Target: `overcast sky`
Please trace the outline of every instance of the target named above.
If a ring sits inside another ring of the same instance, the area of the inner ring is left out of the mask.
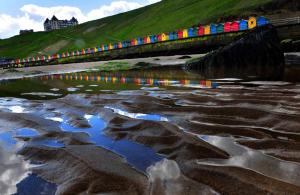
[[[128,11],[160,1],[161,0],[75,0],[66,0],[62,1],[54,0],[0,0],[0,38],[7,38],[18,34],[20,29],[34,29],[34,31],[43,31],[43,23],[46,18],[51,18],[54,14],[60,19],[70,19],[74,16],[78,19],[79,23],[101,18],[119,13]]]

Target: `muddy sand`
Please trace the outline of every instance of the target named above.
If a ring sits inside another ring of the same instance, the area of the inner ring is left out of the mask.
[[[12,136],[26,145],[18,148],[18,156],[28,162],[37,165],[30,168],[33,173],[49,182],[58,185],[57,194],[247,194],[300,194],[300,85],[276,83],[252,87],[241,85],[228,86],[215,89],[207,89],[183,91],[179,90],[167,91],[149,88],[144,90],[112,92],[105,94],[96,94],[68,95],[60,99],[43,101],[8,98],[2,99],[1,105],[10,105],[10,107],[0,107],[0,131],[12,132]],[[32,136],[27,135],[19,136],[14,131],[25,127],[31,131]],[[16,110],[14,106],[21,105],[22,109]]]

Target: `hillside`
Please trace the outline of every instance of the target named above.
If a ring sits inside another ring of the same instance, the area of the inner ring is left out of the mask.
[[[176,29],[188,27],[201,23],[207,23],[219,20],[219,18],[234,17],[241,17],[249,15],[250,11],[273,0],[222,0],[163,0],[163,1],[152,5],[128,12],[105,18],[81,24],[76,27],[48,32],[39,32],[17,36],[8,39],[0,40],[0,56],[12,57],[14,58],[32,56],[40,54],[51,54],[59,52],[70,51],[80,49],[84,47],[93,47],[105,43],[116,42],[146,35],[171,31]]]

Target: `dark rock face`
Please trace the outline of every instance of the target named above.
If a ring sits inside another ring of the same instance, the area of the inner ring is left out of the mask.
[[[282,76],[284,65],[284,54],[281,48],[279,39],[276,30],[271,24],[263,27],[257,28],[245,34],[238,40],[226,46],[212,52],[202,58],[188,62],[185,66],[185,70],[190,70],[197,71],[205,76],[209,78],[228,77],[237,77],[242,78],[253,77],[261,77],[271,79],[275,79]]]

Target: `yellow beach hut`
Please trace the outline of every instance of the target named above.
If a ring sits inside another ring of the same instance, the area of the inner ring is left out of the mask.
[[[210,25],[206,25],[204,28],[204,35],[210,35]]]
[[[185,29],[183,31],[183,38],[188,38],[188,31],[189,30]]]
[[[162,41],[168,41],[169,39],[169,35],[165,33],[162,33]]]
[[[251,29],[255,28],[257,25],[257,21],[255,17],[250,17],[248,21],[248,28]]]

